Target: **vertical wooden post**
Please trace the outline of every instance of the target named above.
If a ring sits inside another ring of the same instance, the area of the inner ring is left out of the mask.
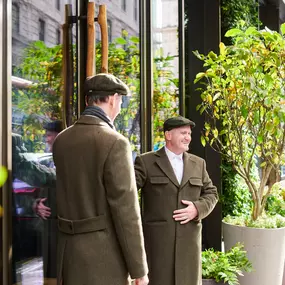
[[[102,53],[101,72],[104,73],[108,73],[108,35],[107,18],[106,5],[100,5],[99,8],[98,22],[100,26],[101,33]]]
[[[96,71],[95,66],[96,62],[95,61],[95,38],[96,40],[95,33],[96,33],[94,24],[95,12],[95,3],[93,2],[88,2],[87,11],[87,52],[86,73],[86,77],[92,76],[95,75]]]

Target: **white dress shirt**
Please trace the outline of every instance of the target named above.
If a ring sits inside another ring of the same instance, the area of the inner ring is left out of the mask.
[[[166,147],[165,146],[165,151],[168,158],[174,171],[174,172],[179,183],[180,185],[182,180],[183,174],[184,165],[183,160],[183,153],[182,153],[178,155],[172,152]]]

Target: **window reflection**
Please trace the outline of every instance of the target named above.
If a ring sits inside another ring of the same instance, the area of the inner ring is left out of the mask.
[[[108,63],[109,67],[108,72],[117,76],[129,86],[131,91],[131,96],[123,97],[122,109],[115,121],[115,126],[118,131],[128,138],[131,143],[134,158],[141,151],[140,134],[140,62],[139,39],[139,23],[133,18],[133,12],[137,5],[134,0],[133,2],[129,2],[133,5],[132,9],[127,9],[126,12],[121,11],[116,11],[116,5],[111,3],[107,7],[108,11],[109,53]],[[96,48],[96,64],[97,73],[100,72],[101,62],[101,45],[98,41]],[[96,32],[96,33],[100,39],[100,34]],[[130,16],[124,16],[126,13]]]
[[[60,44],[61,31],[59,29],[64,20],[64,14],[58,10],[60,1],[55,6],[54,1],[27,1],[13,1],[13,8],[12,61],[13,67],[12,88],[13,176],[13,284],[43,284],[45,279],[55,283],[56,273],[56,242],[57,226],[55,200],[55,171],[51,151],[53,140],[60,130],[57,127],[56,122],[61,122],[61,90],[62,48]],[[44,221],[39,210],[41,205],[51,208],[51,215]]]
[[[55,283],[56,273],[56,240],[57,226],[55,202],[55,171],[51,153],[52,141],[56,135],[56,122],[62,121],[61,95],[62,81],[62,65],[61,26],[64,21],[64,9],[60,9],[64,1],[44,1],[14,0],[13,9],[12,62],[13,66],[12,89],[13,173],[13,284],[43,284],[44,280]],[[132,145],[134,157],[140,150],[140,125],[139,100],[140,96],[139,29],[139,23],[135,20],[133,15],[135,7],[126,7],[126,11],[120,10],[121,16],[118,16],[117,5],[111,4],[107,6],[109,25],[109,72],[113,73],[129,85],[132,93],[131,97],[124,97],[121,116],[116,121],[117,130],[129,138]],[[51,208],[51,215],[44,221],[39,210],[40,203]],[[96,50],[96,63],[100,66],[101,43],[98,39]],[[50,123],[54,128],[46,128]],[[100,36],[97,26],[96,34]],[[73,110],[74,119],[77,112]],[[120,34],[123,28],[125,33]],[[65,1],[69,3],[74,1]]]
[[[153,79],[154,83],[153,90],[153,113],[154,117],[153,126],[153,134],[154,150],[158,149],[164,145],[163,122],[169,117],[177,115],[179,111],[178,90],[179,83],[178,48],[178,0],[167,1],[163,0],[152,0],[153,10],[152,20],[153,24],[153,46],[154,68]]]

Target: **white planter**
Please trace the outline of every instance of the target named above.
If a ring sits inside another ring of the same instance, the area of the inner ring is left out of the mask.
[[[227,250],[234,246],[238,242],[243,243],[249,259],[253,265],[254,271],[250,273],[245,273],[245,276],[239,277],[240,285],[282,285],[283,272],[285,257],[285,228],[275,229],[261,229],[238,226],[231,225],[223,222],[223,233],[225,248]]]

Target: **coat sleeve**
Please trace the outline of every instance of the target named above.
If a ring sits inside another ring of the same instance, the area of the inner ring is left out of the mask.
[[[119,138],[114,144],[108,156],[104,169],[104,181],[106,189],[107,199],[111,212],[117,235],[124,257],[128,270],[132,278],[134,279],[142,277],[148,273],[141,221],[138,197],[134,171],[132,159],[131,148],[128,141],[123,138]]]
[[[147,173],[145,165],[142,158],[139,156],[137,156],[135,160],[135,174],[137,186],[138,190],[139,189],[143,188],[144,185],[147,177]]]
[[[204,160],[203,159],[202,170],[202,182],[203,184],[200,197],[199,200],[193,202],[198,211],[198,216],[194,219],[196,220],[200,220],[206,217],[211,213],[215,206],[218,200],[218,197],[217,188],[213,185],[211,180],[207,172],[206,168],[206,164]]]

